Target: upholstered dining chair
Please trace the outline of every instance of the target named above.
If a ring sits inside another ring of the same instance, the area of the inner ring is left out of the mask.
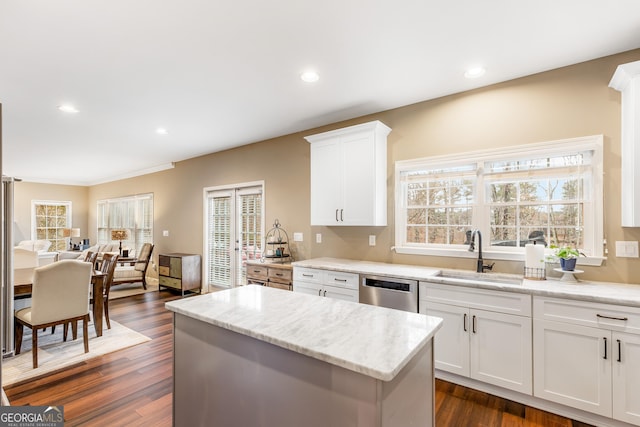
[[[128,265],[116,267],[113,280],[113,285],[141,282],[145,290],[147,289],[146,278],[146,274],[150,261],[151,255],[155,246],[149,243],[144,243],[140,250],[134,265],[132,266]]]
[[[37,347],[38,343],[38,329],[61,324],[65,325],[63,340],[66,340],[67,325],[82,320],[83,324],[84,353],[89,352],[88,333],[89,311],[89,291],[91,280],[92,266],[88,263],[77,260],[64,260],[34,269],[31,307],[24,308],[15,312],[15,342],[16,354],[20,354],[23,335],[23,327],[26,326],[32,329],[32,356],[34,369],[38,367]]]
[[[103,290],[104,311],[107,327],[109,329],[111,328],[110,324],[109,313],[109,295],[111,286],[113,281],[114,273],[117,263],[119,256],[118,254],[112,254],[104,253],[101,266],[101,270],[105,275],[103,279],[104,292]],[[93,298],[90,302],[93,303]]]

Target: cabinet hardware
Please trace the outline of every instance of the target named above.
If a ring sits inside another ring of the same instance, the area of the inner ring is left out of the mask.
[[[303,273],[302,276],[304,277],[308,277],[312,278],[314,277],[313,274],[307,274]]]
[[[621,340],[619,339],[617,340],[618,348],[618,355],[617,362],[621,362]]]
[[[342,221],[344,221],[343,216],[343,209],[340,209],[340,221],[344,222]]]
[[[275,275],[279,277],[282,277],[284,275],[281,273],[276,273]]]
[[[467,315],[468,314],[464,313],[463,320],[463,328],[464,332],[467,332]]]
[[[605,337],[603,337],[604,343],[604,360],[607,360],[607,338]]]
[[[321,295],[322,290],[320,288],[318,291],[318,296],[322,296]]]
[[[260,270],[253,270],[254,273],[260,273]]]
[[[338,209],[336,209],[335,214],[336,222],[339,222],[338,215]]]
[[[614,320],[626,321],[629,319],[626,317],[615,317],[603,315],[597,314],[595,315],[599,318],[602,318]]]
[[[325,289],[323,296],[326,297],[326,295],[327,291]]]
[[[334,281],[343,282],[347,282],[347,279],[342,279],[334,278]]]
[[[476,333],[476,315],[473,315],[472,318],[472,332],[475,333]]]

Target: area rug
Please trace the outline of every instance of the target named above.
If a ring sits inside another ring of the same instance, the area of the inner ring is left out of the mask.
[[[152,292],[158,292],[158,283],[147,283],[147,289],[145,290],[140,282],[137,283],[130,283],[118,285],[114,285],[110,290],[109,299],[111,300]]]
[[[84,347],[82,335],[82,329],[79,322],[78,338],[72,341],[69,336],[67,342],[62,341],[62,327],[57,325],[55,334],[51,334],[49,329],[39,332],[38,341],[38,368],[33,369],[32,364],[31,341],[31,330],[25,327],[21,354],[2,360],[2,384],[6,386],[44,375],[89,359],[151,340],[150,338],[111,320],[111,329],[103,329],[103,337],[97,337],[93,325],[89,324],[89,353],[84,353]]]

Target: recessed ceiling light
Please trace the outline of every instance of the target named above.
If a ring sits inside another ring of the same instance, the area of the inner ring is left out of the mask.
[[[61,111],[67,113],[78,113],[79,111],[73,105],[67,104],[63,104],[56,107]]]
[[[168,131],[164,128],[157,128],[156,131],[157,134],[164,135],[168,134]]]
[[[477,78],[485,74],[486,71],[484,67],[479,66],[477,67],[473,67],[466,70],[464,74],[465,77],[470,79]]]
[[[307,71],[302,73],[300,77],[304,82],[311,83],[315,82],[319,80],[319,75],[317,72],[313,71]]]

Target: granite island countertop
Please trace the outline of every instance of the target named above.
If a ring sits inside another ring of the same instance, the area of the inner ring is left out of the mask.
[[[166,308],[174,312],[311,357],[384,381],[391,381],[401,370],[433,337],[442,324],[442,319],[419,314],[298,293],[254,285],[249,285],[231,289],[169,302],[165,304]]]
[[[467,270],[442,269],[432,267],[385,263],[323,257],[291,263],[295,267],[302,267],[363,274],[373,274],[432,282],[455,286],[461,286],[492,290],[504,291],[559,298],[568,298],[576,300],[640,307],[640,284],[629,284],[610,282],[600,282],[581,280],[574,282],[563,281],[558,278],[547,278],[547,280],[534,280],[524,279],[522,275],[495,273],[477,273]],[[442,272],[454,273],[470,279],[467,280],[455,280],[439,276]],[[493,282],[487,280],[479,281],[473,281],[478,277],[499,279]],[[508,283],[504,279],[519,280],[518,284]]]

